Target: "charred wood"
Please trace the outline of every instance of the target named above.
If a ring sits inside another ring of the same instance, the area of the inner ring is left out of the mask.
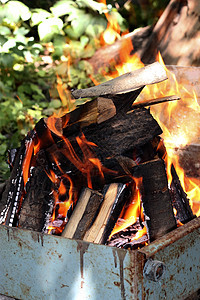
[[[5,222],[6,225],[12,226],[16,226],[17,221],[16,217],[16,213],[17,213],[19,209],[20,201],[22,198],[24,193],[23,176],[22,171],[23,163],[23,159],[25,155],[26,151],[25,139],[21,142],[21,146],[18,151],[15,158],[15,166],[12,170],[9,181],[8,180],[0,202],[0,209],[1,213],[0,220],[0,224]]]
[[[177,216],[176,216],[180,222],[185,223],[186,223],[196,217],[193,213],[191,208],[190,205],[189,200],[181,185],[179,178],[175,169],[174,165],[171,166],[172,182],[170,187],[170,191],[173,205],[177,212]]]
[[[162,236],[168,232],[176,228],[176,222],[173,211],[172,203],[168,186],[167,176],[166,174],[164,161],[160,159],[156,159],[151,161],[144,163],[140,165],[137,171],[137,176],[138,176],[143,178],[143,183],[142,200],[147,221],[147,225],[149,230],[150,242]]]
[[[41,167],[38,167],[33,169],[30,179],[26,188],[27,189],[25,197],[24,196],[22,207],[20,212],[19,227],[36,231],[41,232],[43,229],[46,221],[47,213],[50,209],[51,204],[52,206],[51,200],[52,202],[50,195],[51,191],[52,183],[48,177],[45,172]]]
[[[179,96],[173,95],[171,96],[170,96],[159,98],[148,100],[147,100],[140,102],[133,103],[132,106],[133,109],[140,108],[148,106],[152,106],[153,105],[162,103],[172,101],[180,100],[181,98]]]

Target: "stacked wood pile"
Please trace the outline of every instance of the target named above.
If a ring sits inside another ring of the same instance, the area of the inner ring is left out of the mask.
[[[150,241],[154,240],[175,228],[176,222],[173,211],[173,202],[169,191],[162,151],[157,151],[160,140],[161,128],[145,106],[151,105],[149,99],[135,108],[132,104],[146,84],[152,84],[166,79],[166,73],[158,62],[138,70],[124,75],[98,86],[83,90],[77,90],[72,93],[75,98],[84,97],[92,97],[91,101],[87,102],[61,118],[41,119],[36,125],[34,130],[29,133],[14,156],[12,172],[0,203],[1,213],[1,223],[8,225],[39,231],[47,232],[53,214],[56,219],[51,223],[55,226],[52,232],[70,238],[84,239],[86,241],[105,244],[124,207],[129,205],[134,192],[134,178],[141,177],[143,182],[141,192]],[[177,179],[174,185],[174,202],[182,203],[184,195],[177,197],[176,190],[180,188]],[[179,100],[176,96],[153,100],[152,104],[173,100]],[[65,216],[61,212],[63,207],[66,203],[66,199],[71,201]],[[187,221],[194,217],[191,210],[183,221]],[[141,222],[140,226],[145,226]]]

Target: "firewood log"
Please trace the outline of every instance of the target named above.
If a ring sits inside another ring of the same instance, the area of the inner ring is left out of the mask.
[[[171,96],[170,96],[159,98],[147,100],[139,102],[133,103],[132,106],[133,109],[140,108],[148,106],[152,106],[153,105],[162,103],[172,101],[180,100],[181,98],[179,96],[173,95]]]
[[[126,194],[127,192],[125,184],[113,183],[107,186],[106,185],[103,192],[104,198],[101,207],[97,216],[93,224],[84,236],[83,240],[90,242],[98,243],[102,244],[106,243],[107,240],[119,216],[123,206],[126,200]]]
[[[186,223],[196,217],[195,216],[193,213],[189,203],[189,200],[181,185],[178,175],[175,168],[173,164],[172,164],[171,168],[172,180],[170,188],[171,198],[172,196],[172,201],[173,205],[177,212],[177,217],[182,223]]]
[[[90,225],[91,226],[96,214],[97,214],[99,208],[102,201],[103,195],[100,193],[96,191],[92,190],[88,188],[84,188],[77,203],[71,216],[62,234],[63,237],[78,239],[82,240],[85,234],[89,229]]]
[[[113,79],[106,82],[90,88],[76,90],[71,93],[76,98],[92,97],[96,97],[108,95],[112,95],[125,93],[139,89],[145,86],[145,85],[157,83],[167,79],[166,71],[164,69],[157,61],[155,63],[125,74]]]
[[[172,203],[168,186],[167,176],[166,174],[164,161],[161,159],[156,159],[151,161],[144,163],[138,166],[137,174],[132,174],[143,178],[142,183],[143,188],[142,195],[142,199],[144,210],[146,216],[150,239],[152,241],[162,236],[172,230],[176,228],[176,222],[173,211]]]

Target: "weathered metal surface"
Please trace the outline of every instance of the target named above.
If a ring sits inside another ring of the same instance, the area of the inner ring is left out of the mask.
[[[132,282],[128,281],[130,269],[134,270],[132,259],[136,254],[129,255],[128,251],[74,240],[54,236],[44,235],[34,232],[15,228],[11,228],[4,226],[0,226],[0,293],[22,299],[52,299],[99,299],[100,295],[105,294],[104,299],[125,299],[125,294],[129,299],[131,296],[131,288]]]
[[[183,299],[192,294],[200,288],[200,218],[196,218],[185,225],[173,231],[140,250],[140,253],[143,253],[146,258],[150,257],[156,260],[162,261],[166,266],[165,277],[158,282],[154,283],[143,278],[141,282],[142,288],[139,294],[139,299]]]
[[[48,299],[52,300],[57,299],[67,299],[73,300],[86,299],[99,300],[102,296],[104,300],[117,299],[153,299],[184,299],[188,296],[196,291],[200,286],[200,218],[197,218],[152,243],[139,251],[133,251],[125,250],[53,236],[45,235],[38,233],[21,229],[0,226],[0,293],[20,299]],[[154,282],[149,280],[143,276],[143,270],[147,257],[163,262],[166,266],[165,277],[158,282]]]

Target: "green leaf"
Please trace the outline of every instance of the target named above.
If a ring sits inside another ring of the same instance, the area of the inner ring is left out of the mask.
[[[13,67],[13,70],[20,72],[22,72],[24,70],[24,66],[25,65],[21,64],[16,63]]]
[[[29,33],[30,30],[25,28],[26,27],[19,27],[21,28],[17,28],[16,31],[15,29],[13,33],[14,35],[19,37],[20,36],[24,36],[28,33]]]
[[[23,84],[19,86],[17,90],[17,93],[20,94],[27,93],[25,94],[31,95],[32,94],[32,90],[29,84]],[[19,96],[20,98],[21,100],[21,96]]]
[[[24,21],[30,19],[31,15],[29,8],[24,4],[18,1],[10,1],[6,3],[4,7],[4,12],[3,10],[4,17],[6,17],[11,21],[17,23],[20,19],[20,18]]]
[[[75,33],[75,34],[77,37],[78,38],[82,36],[84,34],[87,27],[90,23],[92,19],[92,15],[88,14],[82,14],[82,15],[75,19],[71,21],[71,25]]]
[[[0,46],[2,46],[6,43],[8,39],[3,36],[4,35],[0,35]]]
[[[51,17],[52,16],[51,13],[48,12],[48,11],[41,9],[35,9],[32,11],[31,22],[31,26],[33,26],[37,25],[41,22],[42,22],[46,19]]]
[[[52,108],[57,109],[61,107],[62,105],[61,101],[59,99],[55,99],[51,101],[49,105],[49,108]]]
[[[0,155],[4,155],[7,149],[7,147],[6,143],[2,143],[0,146]]]
[[[0,65],[1,63],[3,67],[8,68],[12,67],[14,62],[14,57],[9,53],[5,53],[1,55],[0,58]]]
[[[5,26],[0,26],[0,34],[3,35],[11,35],[11,32],[9,28]]]
[[[63,21],[59,18],[54,17],[52,18],[46,19],[41,23],[38,26],[38,33],[41,41],[46,42],[50,42],[55,34],[59,34],[61,32],[63,25]]]
[[[80,42],[83,49],[85,47],[89,41],[89,38],[87,36],[83,35],[80,37]]]
[[[76,0],[77,3],[79,7],[83,7],[83,8],[87,7],[95,11],[99,11],[97,12],[102,13],[107,9],[105,4],[96,2],[97,1],[91,0]]]
[[[56,2],[53,7],[50,8],[50,9],[54,16],[58,17],[68,14],[72,13],[77,7],[77,3],[76,5],[75,1],[67,0],[63,0]]]
[[[2,48],[2,52],[8,52],[9,50],[10,49],[16,46],[16,40],[13,38],[9,39],[8,41],[4,43]]]

